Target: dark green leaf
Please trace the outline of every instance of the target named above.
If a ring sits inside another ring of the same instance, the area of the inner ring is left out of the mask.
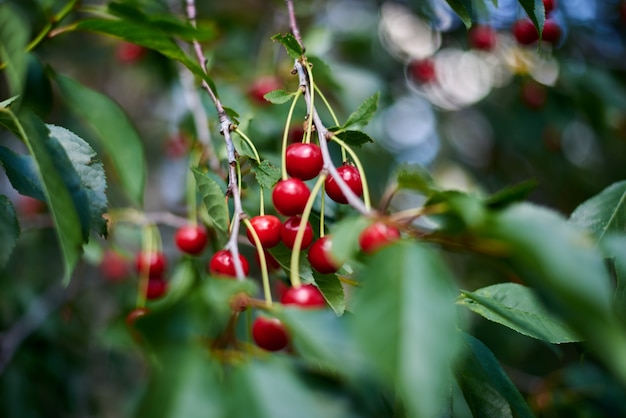
[[[141,140],[137,132],[119,106],[106,96],[89,89],[70,78],[59,75],[55,78],[66,102],[76,113],[83,117],[96,134],[100,144],[113,164],[124,188],[134,204],[142,205],[146,174],[146,167]]]
[[[23,90],[27,66],[27,55],[25,51],[28,42],[29,30],[27,23],[21,17],[13,8],[10,4],[0,4],[0,62],[6,65],[3,71],[6,73],[10,94],[15,95],[21,94]]]
[[[18,154],[7,148],[0,146],[0,160],[13,187],[16,190],[21,194],[27,196],[43,201],[47,200],[46,199],[35,162],[31,156]]]
[[[485,199],[485,202],[488,207],[492,209],[498,209],[503,208],[513,203],[524,200],[536,187],[538,183],[534,180],[528,180],[505,188],[496,192]]]
[[[482,342],[468,334],[462,333],[465,356],[456,371],[456,378],[462,390],[468,405],[475,417],[513,417],[512,412],[519,418],[533,418],[534,415],[522,396],[506,374],[493,354]]]
[[[374,142],[373,139],[366,134],[360,131],[346,130],[335,134],[339,139],[343,141],[348,145],[354,147],[360,147],[367,143]]]
[[[300,59],[304,53],[304,51],[295,38],[292,34],[288,33],[286,34],[278,34],[274,35],[271,39],[280,43],[284,46],[289,56],[293,59]]]
[[[346,129],[353,126],[359,126],[363,127],[367,125],[375,114],[377,110],[380,93],[378,92],[372,96],[368,98],[359,106],[357,110],[350,115],[347,120],[342,126],[341,129]]]
[[[471,4],[466,0],[446,0],[449,5],[456,13],[468,29],[472,26],[471,11],[472,11]]]
[[[20,233],[20,229],[15,210],[10,200],[6,195],[0,195],[0,268],[4,267],[10,258],[12,252]]]
[[[220,247],[228,241],[229,222],[230,216],[224,192],[216,182],[198,169],[192,168],[196,181],[197,187],[204,203],[210,220],[218,238]]]
[[[600,243],[600,248],[610,264],[614,273],[616,281],[614,296],[614,306],[616,311],[623,321],[626,322],[626,235],[618,234],[620,235],[608,233]]]
[[[314,271],[313,273],[316,284],[326,300],[336,315],[341,316],[345,310],[345,297],[342,283],[335,274],[321,274]]]
[[[461,297],[458,303],[467,307],[474,312],[492,321],[499,323],[525,335],[556,344],[580,341],[565,324],[548,311],[540,302],[534,291],[528,287],[513,283],[500,283],[483,288],[473,292],[462,291]]]
[[[267,160],[263,160],[259,165],[253,162],[252,166],[252,170],[260,187],[265,188],[263,189],[271,190],[274,186],[281,178],[281,172],[280,168],[274,166]]]
[[[353,322],[358,342],[381,377],[393,385],[406,406],[409,416],[435,417],[445,407],[449,384],[449,371],[458,349],[458,336],[452,277],[441,259],[425,245],[409,241],[401,241],[382,249],[369,259],[362,271],[363,287],[354,296],[354,313]]]
[[[103,236],[107,235],[107,224],[103,216],[107,212],[106,179],[103,166],[95,153],[88,143],[70,131],[64,128],[51,125],[47,125],[50,132],[51,137],[58,141],[65,151],[80,180],[80,187],[86,194],[89,207],[91,227],[99,234]]]
[[[543,27],[545,20],[545,9],[542,0],[518,0],[521,5],[524,9],[531,20],[535,25],[541,34]]]
[[[287,92],[283,90],[276,90],[268,92],[263,97],[268,101],[275,104],[280,104],[285,103],[293,99],[296,93],[292,92]]]
[[[622,232],[626,231],[626,181],[620,181],[609,186],[598,194],[579,205],[573,212],[570,217],[570,222],[593,233],[597,240],[601,241],[607,233],[616,232]]]
[[[416,191],[428,196],[432,195],[436,189],[434,182],[429,172],[425,168],[420,165],[414,164],[402,164],[397,170],[396,176],[398,188],[403,189],[407,189]]]
[[[331,230],[331,251],[335,260],[342,264],[357,254],[360,249],[358,239],[361,233],[372,221],[364,216],[359,216],[357,217],[347,217],[336,223]]]

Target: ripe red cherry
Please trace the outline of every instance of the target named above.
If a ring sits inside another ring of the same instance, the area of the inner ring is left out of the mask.
[[[313,243],[308,253],[308,259],[312,267],[319,272],[323,274],[329,274],[334,273],[339,270],[339,267],[332,257],[331,252],[331,247],[332,243],[329,236],[326,235]]]
[[[264,95],[272,91],[279,89],[281,85],[280,81],[274,76],[265,76],[257,79],[253,82],[248,91],[250,98],[256,103],[260,105],[267,105],[270,103],[264,97]]]
[[[188,225],[180,228],[176,231],[175,238],[176,246],[182,251],[189,254],[196,255],[202,252],[206,245],[208,238],[208,236],[205,228],[199,225]]]
[[[214,254],[209,263],[209,273],[213,275],[223,276],[236,277],[235,265],[234,264],[234,259],[231,252],[227,250],[219,250]],[[242,265],[244,275],[249,275],[249,264],[247,260],[243,255],[239,254],[239,258]]]
[[[530,79],[523,82],[521,89],[521,98],[524,104],[526,104],[529,108],[534,109],[541,109],[545,104],[547,97],[546,90],[544,86]]]
[[[158,278],[150,278],[148,282],[146,293],[146,299],[151,300],[158,299],[165,295],[168,287],[167,283],[164,279],[156,277]]]
[[[479,25],[472,28],[469,33],[469,42],[472,47],[476,49],[488,51],[492,50],[495,46],[496,42],[496,32],[492,27],[488,26],[483,26]]]
[[[546,17],[550,15],[555,8],[555,6],[556,0],[543,0],[543,3],[545,11],[545,15]]]
[[[361,248],[365,253],[372,254],[380,248],[397,240],[400,238],[400,232],[396,227],[380,222],[375,222],[363,230],[359,237],[359,244]]]
[[[132,327],[137,319],[148,314],[151,311],[147,308],[136,308],[130,312],[126,317],[125,319],[127,326]]]
[[[118,45],[116,52],[117,58],[121,62],[130,64],[139,61],[146,54],[147,50],[142,46],[138,45],[128,42],[123,42]]]
[[[556,43],[559,41],[561,34],[561,29],[559,25],[553,20],[547,20],[544,22],[544,26],[542,34],[542,39],[547,42],[552,43]]]
[[[513,35],[518,43],[522,45],[530,45],[536,42],[539,36],[536,28],[530,19],[521,19],[514,23],[512,30]]]
[[[103,276],[103,277],[112,282],[117,282],[122,280],[128,276],[130,269],[127,260],[118,252],[111,249],[107,249],[104,254],[99,266],[99,270]]]
[[[281,239],[281,231],[282,223],[278,217],[271,215],[259,215],[261,216],[256,216],[250,219],[250,222],[260,241],[263,248],[271,248],[279,244]],[[247,233],[249,241],[254,245],[255,243],[252,234],[248,228]]]
[[[163,253],[158,251],[146,252],[142,251],[136,255],[135,264],[136,271],[140,274],[147,270],[149,277],[161,277],[165,272],[167,265],[166,257]]]
[[[323,160],[321,151],[318,145],[314,144],[296,143],[288,146],[286,150],[286,169],[288,174],[293,177],[303,180],[307,180],[315,178],[319,173],[323,166]]]
[[[303,212],[310,195],[310,191],[306,184],[302,180],[295,178],[287,178],[289,179],[279,181],[274,188],[272,194],[272,198],[274,206],[279,213],[286,216],[300,215]]]
[[[269,351],[278,351],[286,347],[289,341],[289,337],[286,329],[282,322],[279,319],[260,316],[254,320],[252,327],[252,336],[255,342],[259,347]]]
[[[358,170],[353,165],[344,165],[336,169],[340,176],[347,184],[356,196],[360,197],[363,193],[361,178]],[[330,198],[336,202],[345,204],[349,202],[340,189],[336,181],[332,176],[328,176],[325,181],[325,191]]]
[[[409,72],[412,78],[419,83],[431,83],[435,81],[437,77],[436,72],[435,64],[433,60],[429,59],[420,60],[414,61],[409,64]]]
[[[295,244],[296,236],[301,221],[301,217],[297,216],[294,216],[287,219],[283,224],[281,230],[281,238],[284,244],[289,248],[293,248]],[[313,240],[313,231],[311,226],[309,222],[307,222],[305,228],[303,237],[301,245],[301,250],[308,248],[311,244]]]
[[[297,287],[290,288],[281,296],[281,303],[284,305],[296,305],[303,308],[321,308],[326,306],[326,302],[322,294],[316,286],[310,284]]]

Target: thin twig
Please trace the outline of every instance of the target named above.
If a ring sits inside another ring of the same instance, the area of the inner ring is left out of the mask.
[[[287,0],[285,1],[288,11],[290,24],[290,28],[293,35],[303,51],[306,50],[305,49],[300,33],[295,16],[294,6],[292,0]]]

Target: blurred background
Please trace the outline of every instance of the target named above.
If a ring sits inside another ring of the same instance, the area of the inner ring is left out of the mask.
[[[379,111],[365,131],[376,141],[359,149],[376,202],[382,196],[396,165],[408,162],[425,166],[440,185],[486,195],[513,184],[531,180],[537,183],[528,199],[568,215],[576,206],[611,183],[626,178],[626,4],[620,0],[559,0],[549,18],[559,31],[557,37],[528,45],[520,44],[513,26],[527,15],[515,0],[485,1],[472,17],[483,26],[494,29],[486,35],[469,32],[444,0],[417,1],[315,0],[296,2],[296,13],[317,82],[342,121],[369,96],[381,92]],[[23,233],[9,265],[0,274],[0,417],[117,417],[131,415],[145,386],[146,364],[124,324],[124,316],[134,305],[136,284],[129,263],[139,247],[140,233],[135,227],[119,225],[109,243],[93,237],[68,293],[59,291],[57,283],[62,268],[54,234],[40,202],[17,195],[4,175],[0,175],[0,191],[13,199],[18,209]],[[188,90],[195,88],[186,71],[157,53],[107,37],[70,31],[44,41],[30,56],[26,100],[46,122],[64,126],[87,138],[90,132],[65,108],[47,74],[51,68],[113,98],[127,113],[143,138],[148,165],[146,210],[184,215],[184,188],[189,148],[196,133],[187,100]],[[285,3],[277,0],[197,1],[199,24],[216,31],[214,40],[204,43],[210,74],[217,86],[223,103],[237,112],[240,126],[252,139],[264,158],[277,162],[288,105],[271,105],[262,99],[263,93],[276,88],[295,90],[298,80],[290,73],[293,63],[271,36],[289,30]],[[601,371],[576,364],[577,347],[551,348],[494,325],[476,320],[476,335],[490,347],[538,412],[547,417],[626,416],[626,412],[606,409],[622,396]],[[53,0],[0,0],[17,8],[35,36],[60,3]],[[466,287],[474,287],[494,280],[459,256],[454,257]],[[183,16],[182,1],[136,0],[150,14],[169,10]],[[226,161],[215,113],[207,100],[210,130],[218,158]],[[109,170],[109,206],[118,209],[128,204]],[[171,225],[161,229],[165,253],[174,254]],[[119,267],[119,271],[105,271],[100,266],[104,257],[119,257],[103,265]],[[3,130],[0,143],[20,146]],[[0,101],[9,96],[0,72]],[[298,107],[295,116],[302,122],[304,106]],[[83,1],[82,6],[105,5],[98,1]],[[247,209],[256,213],[259,204],[252,201]],[[67,24],[86,14],[70,14]],[[333,120],[322,111],[322,116],[330,127]],[[294,137],[302,124],[293,123]]]

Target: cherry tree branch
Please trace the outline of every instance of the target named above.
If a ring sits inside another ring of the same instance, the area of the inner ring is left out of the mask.
[[[234,126],[226,112],[221,102],[206,80],[202,80],[202,86],[208,93],[217,111],[220,123],[220,128],[226,145],[229,168],[227,195],[232,196],[234,205],[234,212],[231,222],[230,236],[225,248],[231,252],[236,274],[238,280],[244,280],[245,276],[239,256],[239,252],[237,240],[241,220],[244,215],[239,192],[239,186],[237,182],[237,170],[236,151],[231,136],[231,132]],[[196,8],[194,0],[186,0],[186,15],[191,24],[196,27]],[[197,59],[206,75],[206,59],[199,42],[194,39],[193,46]]]
[[[296,20],[294,8],[292,0],[285,0],[288,11],[290,25],[290,29],[295,38],[299,45],[304,52],[305,49]]]

